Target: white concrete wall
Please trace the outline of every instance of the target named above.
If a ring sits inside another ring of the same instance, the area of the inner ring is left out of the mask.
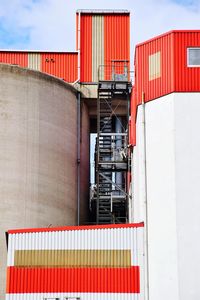
[[[178,263],[180,295],[180,299],[186,300],[187,299],[193,300],[200,299],[200,286],[199,282],[200,274],[200,116],[200,93],[176,94],[174,98],[175,123],[175,155],[176,177],[176,219],[178,230],[177,234],[178,252]]]
[[[133,179],[132,188],[133,192],[132,221],[137,222],[147,218],[148,256],[149,284],[149,300],[166,300],[171,299],[176,300],[193,300],[200,299],[200,286],[198,282],[200,275],[200,243],[198,238],[200,231],[200,220],[199,216],[200,206],[199,196],[200,192],[200,137],[199,133],[200,127],[200,93],[175,93],[150,102],[145,105],[145,111],[146,139],[143,128],[143,106],[138,107],[137,124],[137,145],[134,149],[132,173]],[[145,151],[144,146],[146,142],[146,183],[147,217],[145,207],[145,193],[144,189],[145,183]]]

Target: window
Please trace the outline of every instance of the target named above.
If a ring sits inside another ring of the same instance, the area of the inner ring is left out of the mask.
[[[200,48],[188,48],[187,51],[187,66],[190,67],[200,67]]]
[[[152,80],[156,79],[160,77],[161,77],[161,52],[157,52],[149,56],[149,81]]]
[[[64,300],[80,300],[80,297],[65,297]]]
[[[60,300],[60,298],[56,298],[58,297],[54,298],[44,298],[44,300]]]

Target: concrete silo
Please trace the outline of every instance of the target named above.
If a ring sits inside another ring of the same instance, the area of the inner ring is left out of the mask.
[[[14,66],[2,64],[0,68],[1,79],[0,90],[0,134],[1,138],[0,149],[0,213],[1,217],[0,230],[1,263],[0,282],[0,295],[2,300],[5,291],[6,246],[4,232],[11,228],[43,227],[50,226],[77,225],[77,169],[78,120],[77,107],[77,92],[72,86],[54,77],[35,71],[24,69]],[[89,167],[80,163],[80,175],[84,174],[84,178],[88,178]],[[82,109],[86,109],[80,121],[87,125],[87,110],[82,103]],[[80,195],[86,190],[87,180],[84,180],[84,188],[80,177]],[[88,126],[80,129],[80,135],[87,136]],[[86,159],[89,154],[87,145],[84,155]],[[82,165],[85,166],[85,170],[81,170]],[[85,200],[81,198],[81,203]]]

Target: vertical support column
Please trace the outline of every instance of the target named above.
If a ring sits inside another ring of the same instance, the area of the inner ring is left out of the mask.
[[[145,291],[145,300],[149,300],[149,266],[148,239],[148,212],[147,193],[147,177],[146,158],[146,120],[145,107],[144,94],[143,92],[142,99],[142,117],[143,145],[143,150],[141,154],[142,158],[142,170],[143,176],[141,192],[143,198],[144,208],[144,217],[146,230],[144,232],[144,236],[145,254],[146,252],[145,259],[145,263],[146,267],[145,278],[146,286]]]
[[[80,129],[81,124],[80,119],[81,111],[80,113],[81,107],[81,97],[80,92],[78,92],[77,97],[77,225],[80,225],[80,133],[81,127]]]
[[[80,81],[80,38],[81,22],[80,18],[81,16],[80,11],[78,14],[78,80],[76,81]]]
[[[120,158],[119,150],[120,151],[122,147],[122,136],[118,135],[117,137],[116,135],[116,149],[117,155],[116,159],[119,160]],[[115,132],[118,133],[122,133],[123,130],[122,125],[122,118],[120,117],[116,117],[115,124]],[[115,175],[115,183],[122,188],[123,177],[122,176],[122,171],[118,172],[116,172]]]
[[[96,212],[96,223],[99,224],[99,169],[99,146],[100,130],[100,105],[99,92],[98,90],[97,105],[97,150],[96,148],[97,153],[96,160],[96,171],[95,169],[96,175],[97,191]]]

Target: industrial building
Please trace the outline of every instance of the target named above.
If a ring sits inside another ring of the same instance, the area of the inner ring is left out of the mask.
[[[1,108],[1,129],[4,140],[1,147],[1,181],[0,192],[4,200],[0,204],[2,215],[0,243],[3,255],[0,279],[2,299],[5,291],[6,246],[4,232],[11,228],[31,228],[87,224],[128,223],[128,208],[127,203],[128,195],[126,174],[128,166],[128,160],[127,156],[129,105],[131,86],[129,75],[130,49],[130,12],[121,11],[77,11],[76,18],[77,27],[76,32],[77,43],[75,52],[65,53],[30,51],[0,51],[1,73],[2,84],[0,88]],[[95,160],[95,184],[90,192],[89,184],[90,162],[90,133],[97,133]]]
[[[200,273],[200,245],[198,237],[200,230],[199,203],[200,187],[199,183],[200,175],[200,157],[199,152],[200,138],[199,133],[200,123],[199,119],[200,99],[200,30],[190,31],[172,31],[136,46],[135,59],[135,86],[132,97],[132,142],[133,146],[132,157],[132,166],[131,191],[132,197],[131,218],[132,222],[144,221],[146,225],[145,231],[147,244],[146,251],[148,283],[149,299],[161,299],[165,300],[172,298],[177,300],[198,299],[200,295],[198,280]]]
[[[143,241],[143,223],[137,224],[130,224],[94,226],[67,227],[39,229],[12,230],[8,232],[9,237],[8,258],[8,263],[7,272],[8,276],[6,298],[8,300],[22,299],[26,300],[33,299],[35,300],[44,299],[134,299],[139,293],[143,293],[142,288],[144,281],[140,284],[140,277],[143,277],[144,272]]]
[[[2,215],[0,244],[2,249],[4,268],[0,268],[1,296],[5,295],[6,245],[3,233],[9,229],[7,237],[8,251],[6,300],[48,299],[104,299],[187,300],[197,300],[200,296],[198,283],[200,264],[200,244],[197,237],[200,231],[199,210],[199,182],[200,176],[199,149],[200,69],[200,30],[188,31],[172,31],[136,46],[134,66],[130,66],[130,13],[125,10],[116,11],[82,10],[76,12],[76,52],[68,53],[30,51],[0,51],[0,68],[2,83],[0,87],[0,118],[3,141],[0,151],[1,157],[1,179],[0,191],[3,200],[0,204]],[[95,156],[95,183],[90,187],[90,134],[96,134]],[[134,67],[134,82],[129,78]],[[115,264],[111,264],[111,256],[115,254]]]

